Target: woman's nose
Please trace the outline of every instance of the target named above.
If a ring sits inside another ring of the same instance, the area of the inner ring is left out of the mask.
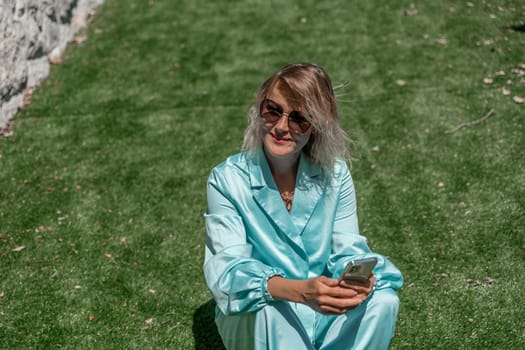
[[[275,125],[276,128],[278,129],[287,131],[288,129],[288,115],[287,113],[283,113],[281,117]]]

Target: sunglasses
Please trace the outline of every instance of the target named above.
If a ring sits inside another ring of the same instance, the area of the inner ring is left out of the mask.
[[[261,108],[261,116],[267,124],[275,124],[286,114],[288,119],[288,127],[293,131],[299,133],[303,133],[307,131],[311,125],[305,117],[298,111],[292,111],[288,113],[283,113],[283,108],[277,103],[269,99],[265,99],[262,103]]]

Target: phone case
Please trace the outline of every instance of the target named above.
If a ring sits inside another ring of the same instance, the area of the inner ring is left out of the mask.
[[[369,286],[369,278],[370,274],[377,263],[377,258],[373,257],[365,258],[352,261],[348,263],[340,279],[345,281],[346,283],[356,285],[367,287]]]

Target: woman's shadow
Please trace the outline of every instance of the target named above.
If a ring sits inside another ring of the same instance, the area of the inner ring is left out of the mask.
[[[195,344],[195,350],[207,350],[211,349],[216,350],[225,350],[225,348],[218,332],[214,320],[216,302],[212,299],[211,299],[197,309],[193,316],[193,324],[192,328]]]

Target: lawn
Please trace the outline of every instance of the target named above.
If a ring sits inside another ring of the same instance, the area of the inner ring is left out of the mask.
[[[520,99],[525,97],[525,3],[521,1],[294,1],[106,0],[86,32],[87,42],[69,45],[63,65],[52,66],[51,74],[34,93],[32,103],[16,116],[13,136],[0,139],[0,349],[30,348],[55,349],[218,349],[212,318],[213,303],[202,276],[206,179],[212,167],[240,148],[248,108],[261,81],[285,63],[305,61],[318,63],[328,71],[336,85],[342,121],[354,141],[352,171],[357,191],[360,227],[373,249],[387,256],[404,272],[405,286],[400,292],[401,310],[392,349],[516,349],[525,347],[525,106]]]

